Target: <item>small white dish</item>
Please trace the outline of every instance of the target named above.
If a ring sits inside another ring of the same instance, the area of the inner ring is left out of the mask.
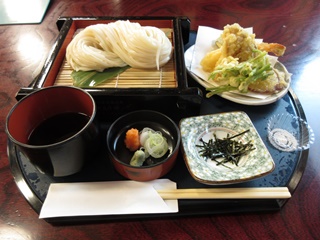
[[[266,105],[275,102],[283,97],[288,91],[290,87],[291,80],[291,76],[283,64],[278,61],[275,66],[277,68],[282,71],[286,72],[287,80],[288,84],[286,88],[279,92],[274,94],[269,94],[268,97],[264,98],[258,98],[250,96],[250,94],[239,93],[233,92],[225,92],[218,95],[230,101],[245,105]],[[193,73],[191,71],[191,65],[193,57],[194,47],[194,45],[187,49],[184,55],[185,57],[185,63],[187,70],[193,79],[199,83],[201,85],[206,88],[217,86],[199,77]]]
[[[210,185],[218,185],[240,183],[264,176],[272,172],[275,168],[275,164],[270,154],[256,130],[250,119],[246,113],[239,111],[216,114],[199,116],[186,118],[182,119],[179,124],[181,135],[183,155],[187,167],[192,177],[199,182]],[[217,134],[217,138],[224,138],[227,134],[234,135],[245,131],[250,130],[247,133],[235,139],[245,142],[252,141],[255,149],[248,154],[242,157],[238,165],[232,164],[226,164],[226,166],[218,165],[213,161],[209,159],[205,159],[199,152],[200,139],[207,141],[213,137],[213,133]]]

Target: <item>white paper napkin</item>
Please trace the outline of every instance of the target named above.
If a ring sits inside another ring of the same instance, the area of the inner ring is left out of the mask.
[[[217,48],[215,45],[215,41],[219,38],[223,30],[219,30],[214,28],[203,26],[199,26],[198,28],[196,41],[194,46],[194,50],[193,57],[191,63],[191,67],[190,71],[196,75],[203,80],[215,86],[219,85],[212,82],[208,80],[210,73],[203,70],[200,64],[201,61],[207,53]],[[270,96],[269,95],[250,92],[246,93],[241,93],[237,91],[233,91],[231,92],[246,96],[260,99],[264,99]],[[277,61],[277,57],[271,56],[269,55],[270,59],[273,66]],[[245,29],[249,34],[253,33],[253,28],[247,28]],[[257,42],[262,42],[262,39],[256,39]]]
[[[166,179],[159,179],[149,182],[123,181],[99,182],[69,183],[54,183],[50,185],[47,196],[44,202],[40,213],[39,218],[50,218],[55,217],[101,215],[134,214],[163,213],[178,212],[178,204],[177,200],[163,200],[156,190],[159,189],[176,189],[176,183]]]

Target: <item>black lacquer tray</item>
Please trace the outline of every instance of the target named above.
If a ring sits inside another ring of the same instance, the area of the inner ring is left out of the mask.
[[[301,105],[297,97],[291,89],[283,98],[276,102],[265,106],[247,106],[231,102],[218,96],[214,96],[209,99],[204,99],[199,107],[199,112],[197,113],[186,111],[182,116],[180,111],[166,111],[165,113],[178,123],[181,118],[198,114],[209,114],[241,110],[248,114],[261,137],[271,154],[275,162],[276,166],[275,170],[267,176],[251,181],[239,184],[224,186],[225,187],[278,187],[287,186],[292,194],[293,194],[303,174],[308,158],[308,150],[300,152],[281,152],[273,148],[267,140],[267,120],[274,114],[287,112],[298,116],[305,119],[305,115]],[[8,141],[8,147],[9,159],[13,175],[18,186],[24,196],[34,210],[39,214],[50,183],[61,182],[113,181],[123,179],[113,168],[110,161],[107,157],[105,143],[105,134],[113,120],[112,118],[101,118],[100,122],[101,136],[101,144],[100,151],[87,162],[83,170],[79,173],[69,177],[59,178],[54,178],[40,173],[31,165],[26,157],[22,155],[18,148]],[[46,219],[49,223],[58,224],[98,221],[162,218],[233,213],[252,212],[267,212],[280,210],[288,200],[274,199],[252,199],[248,200],[241,199],[237,200],[179,200],[179,213],[165,214],[110,215],[77,217],[65,217]],[[189,173],[183,159],[181,151],[176,164],[171,172],[164,177],[176,182],[178,188],[211,188],[216,186],[204,185],[194,180]],[[205,90],[188,75],[188,84],[205,92]],[[194,44],[196,33],[190,33],[189,43],[185,45],[185,49]],[[141,109],[151,107],[147,105],[140,105]],[[102,105],[101,112],[104,109]],[[108,108],[108,104],[104,107]]]

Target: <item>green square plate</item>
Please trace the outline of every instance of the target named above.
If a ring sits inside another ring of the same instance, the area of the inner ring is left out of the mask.
[[[271,156],[247,114],[240,111],[191,117],[182,119],[179,124],[182,141],[182,148],[185,162],[190,173],[194,179],[204,184],[212,185],[233,184],[247,181],[264,176],[272,172],[275,168],[275,164]],[[248,130],[250,131],[234,139],[246,142],[251,141],[256,149],[240,159],[238,166],[229,162],[223,166],[217,164],[213,161],[200,156],[198,145],[202,145],[200,141],[202,139],[206,142],[213,137],[214,132],[218,138],[224,138],[228,134],[231,136],[242,132]]]

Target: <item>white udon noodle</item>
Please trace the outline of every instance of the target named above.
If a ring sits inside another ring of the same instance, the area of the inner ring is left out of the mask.
[[[100,72],[107,68],[116,67],[122,67],[128,65],[134,68],[156,68],[158,69],[169,61],[171,57],[172,45],[169,39],[161,29],[154,27],[144,27],[137,23],[132,23],[129,21],[123,21],[119,20],[108,24],[98,24],[89,26],[77,34],[70,43],[66,50],[66,57],[67,61],[72,68],[77,71],[81,70],[86,71],[95,70]]]

